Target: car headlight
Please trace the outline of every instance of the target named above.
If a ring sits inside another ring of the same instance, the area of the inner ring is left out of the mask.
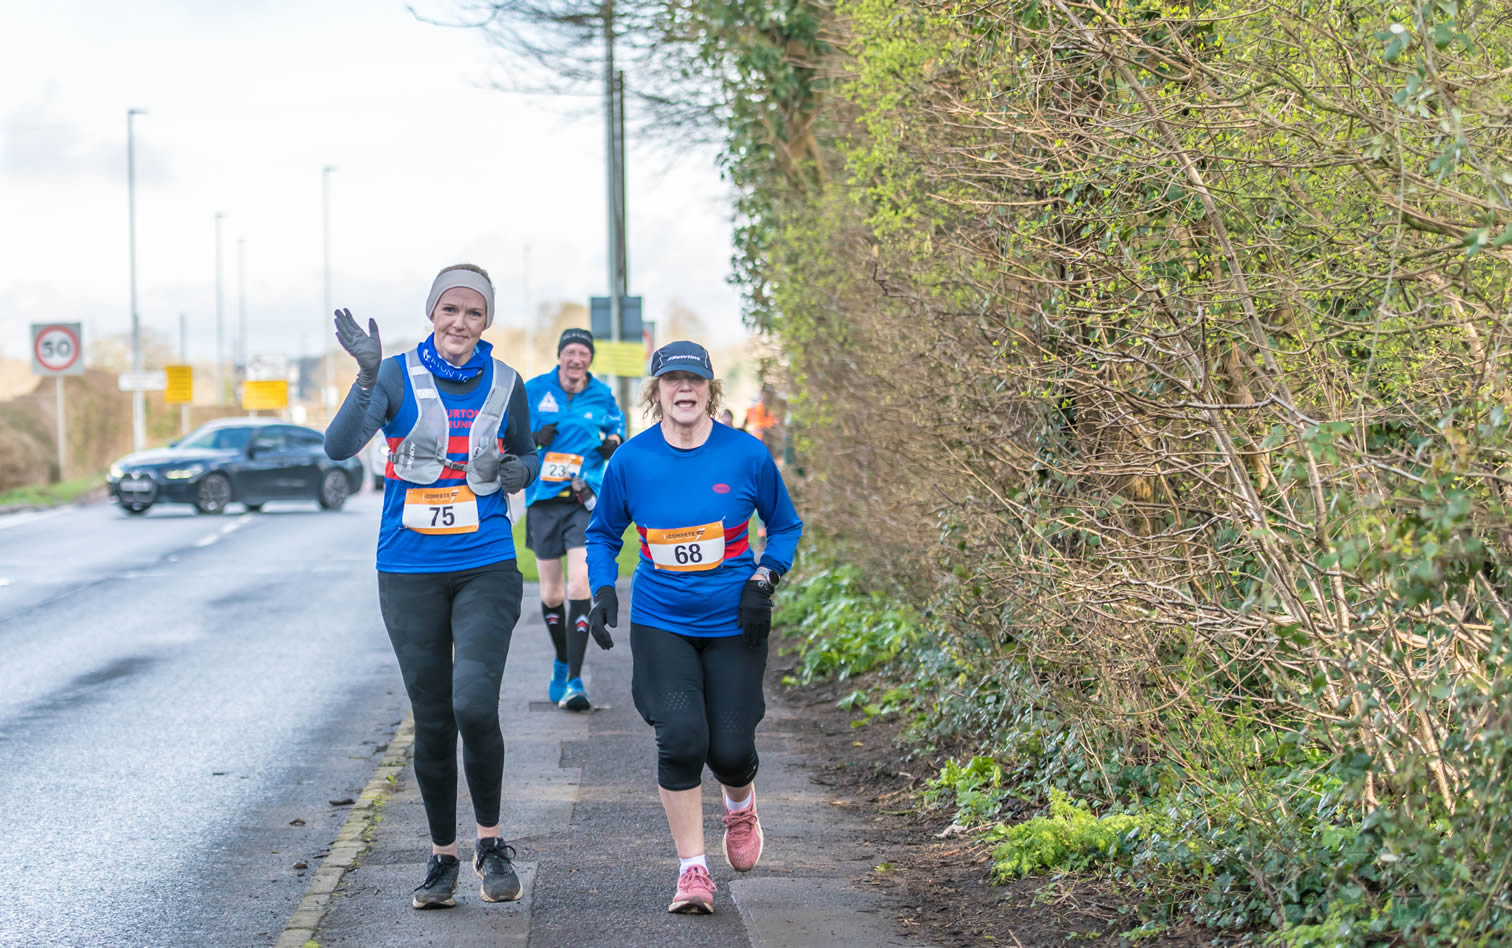
[[[119,463],[112,463],[108,473],[110,478],[118,480],[124,475],[124,470]]]
[[[204,464],[193,464],[183,468],[168,470],[164,471],[164,477],[168,479],[189,479],[195,477],[204,472],[205,468]]]

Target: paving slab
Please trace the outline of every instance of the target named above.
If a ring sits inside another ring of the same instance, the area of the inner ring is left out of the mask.
[[[424,813],[410,765],[387,773],[360,851],[327,898],[307,899],[304,921],[319,916],[312,935],[322,948],[449,945],[574,946],[684,946],[794,948],[801,946],[915,946],[927,943],[900,932],[894,905],[858,882],[884,858],[869,840],[867,818],[828,799],[824,788],[812,782],[802,743],[803,714],[776,695],[768,695],[768,714],[756,737],[763,764],[756,784],[767,846],[761,864],[749,874],[735,874],[722,859],[719,785],[707,778],[703,789],[710,869],[718,887],[713,917],[671,915],[665,911],[676,881],[677,859],[655,789],[655,737],[631,706],[628,622],[618,630],[616,648],[605,653],[592,645],[583,677],[596,708],[587,714],[559,710],[543,699],[553,657],[533,584],[527,584],[523,615],[513,637],[500,704],[506,751],[502,820],[505,839],[515,847],[525,893],[518,904],[483,903],[471,867],[470,805],[463,779],[458,812],[462,867],[455,909],[422,911],[409,908],[410,891],[421,879],[429,847]]]

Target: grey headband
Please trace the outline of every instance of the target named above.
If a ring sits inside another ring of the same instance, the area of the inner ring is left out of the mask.
[[[494,295],[493,286],[487,278],[471,270],[461,269],[444,271],[436,277],[427,299],[425,312],[427,319],[431,319],[434,310],[440,297],[446,290],[459,287],[475,290],[485,298],[485,329],[491,327],[494,317]]]

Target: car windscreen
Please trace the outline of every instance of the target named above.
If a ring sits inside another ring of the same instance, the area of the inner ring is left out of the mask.
[[[177,447],[181,449],[244,450],[254,430],[249,427],[216,427],[202,430],[191,435],[178,443]]]

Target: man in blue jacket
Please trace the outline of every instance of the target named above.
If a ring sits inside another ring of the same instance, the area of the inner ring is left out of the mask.
[[[588,616],[591,605],[586,562],[585,533],[608,459],[626,436],[626,422],[609,386],[587,371],[594,355],[594,337],[586,329],[570,328],[563,332],[558,343],[558,366],[526,383],[532,430],[541,460],[540,477],[527,489],[527,546],[536,554],[543,615],[557,655],[547,696],[561,708],[585,712],[592,707],[580,676],[588,638]],[[567,558],[567,583],[564,591],[561,558]]]

